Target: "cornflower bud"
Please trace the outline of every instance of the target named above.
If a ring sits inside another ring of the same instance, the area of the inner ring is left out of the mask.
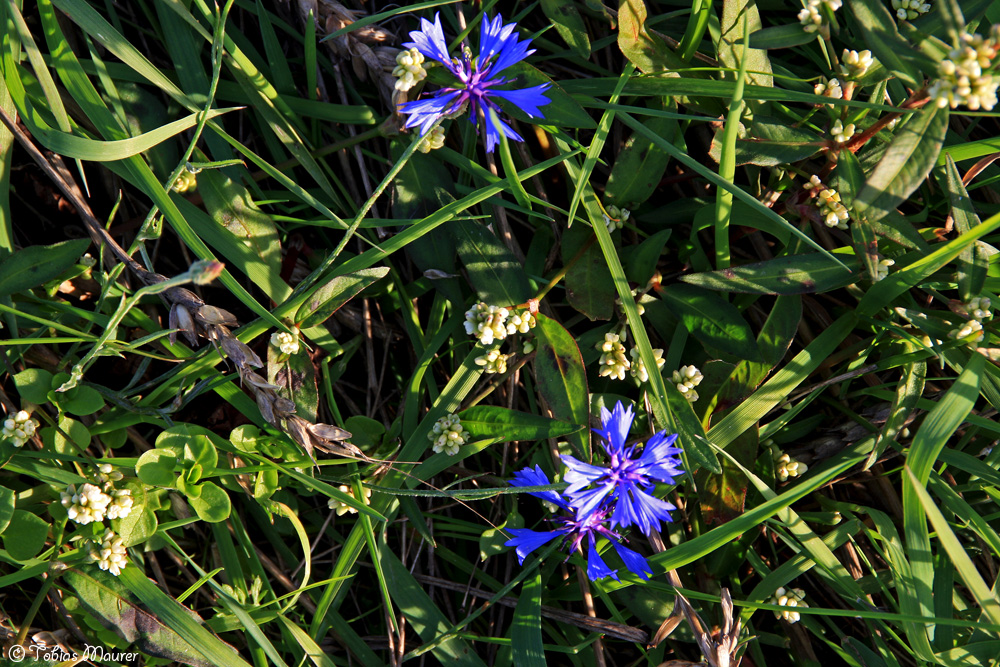
[[[992,318],[993,314],[991,311],[991,300],[986,297],[977,297],[964,304],[964,308],[969,316],[981,322]]]
[[[800,612],[793,610],[797,607],[806,609],[809,605],[804,602],[805,593],[803,589],[795,588],[786,589],[780,586],[775,592],[770,601],[773,604],[788,608],[786,610],[774,612],[776,618],[784,618],[789,624],[800,621]]]
[[[36,420],[32,418],[30,411],[20,410],[12,416],[7,418],[3,422],[3,427],[0,431],[0,438],[5,439],[11,439],[14,446],[20,448],[34,435],[39,424]]]
[[[444,417],[439,418],[428,435],[428,439],[433,442],[432,450],[436,453],[444,452],[447,456],[456,456],[461,446],[470,440],[470,435],[461,424],[459,416],[455,414],[449,414]]]
[[[620,209],[616,206],[610,204],[606,209],[606,214],[602,214],[609,233],[613,232],[618,229],[621,229],[628,220],[631,212],[627,209]]]
[[[133,508],[133,501],[130,490],[125,489],[111,491],[112,501],[108,506],[106,516],[110,520],[127,518],[131,513]]]
[[[510,312],[505,308],[488,305],[481,301],[466,312],[465,328],[467,333],[478,338],[483,345],[490,345],[496,340],[503,340],[507,335],[506,321]]]
[[[641,358],[640,353],[638,348],[633,348],[629,351],[632,358],[632,364],[630,370],[630,374],[642,383],[649,381],[649,374]],[[666,360],[662,358],[663,349],[653,349],[652,351],[658,370],[662,369]]]
[[[605,341],[596,346],[602,353],[599,363],[601,367],[599,373],[599,377],[611,376],[620,380],[624,380],[626,370],[630,369],[630,363],[626,357],[626,351],[624,346],[620,341],[621,335],[608,332],[605,336]]]
[[[806,6],[798,13],[797,17],[805,32],[812,33],[822,29],[826,20],[825,16],[821,13],[820,9],[824,4],[832,12],[838,10],[842,5],[841,0],[808,0]]]

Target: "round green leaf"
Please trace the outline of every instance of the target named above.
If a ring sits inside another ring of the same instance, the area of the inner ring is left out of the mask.
[[[228,518],[231,512],[231,503],[228,495],[222,488],[211,482],[205,482],[201,487],[200,497],[189,499],[191,506],[202,520],[211,523],[221,522]]]
[[[13,490],[5,487],[0,487],[0,533],[3,533],[10,522],[14,512],[15,504],[15,498]]]
[[[145,452],[141,455],[136,465],[136,471],[140,480],[147,484],[163,487],[174,487],[176,479],[174,469],[177,462],[177,457],[172,451],[161,449],[154,449]]]
[[[93,414],[104,407],[105,403],[103,398],[97,390],[91,387],[85,386],[78,386],[73,389],[63,394],[64,398],[62,400],[56,401],[60,408],[69,413],[80,416]]]
[[[53,374],[43,369],[31,368],[16,374],[13,378],[15,385],[22,399],[31,403],[42,404],[48,402],[47,395],[52,386]]]
[[[19,561],[31,559],[41,551],[45,544],[50,526],[47,522],[36,515],[23,510],[15,510],[2,537],[5,549],[12,558]]]

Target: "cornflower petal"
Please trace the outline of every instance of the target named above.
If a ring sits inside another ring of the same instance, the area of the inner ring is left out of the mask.
[[[455,74],[457,69],[448,54],[448,50],[440,20],[440,13],[437,12],[433,23],[424,18],[420,18],[420,31],[410,31],[409,35],[412,41],[402,44],[406,49],[415,47],[424,55],[438,61]]]
[[[595,482],[607,473],[607,468],[586,463],[577,459],[570,455],[562,455],[561,458],[567,469],[564,479],[569,485],[565,491],[565,495],[571,495],[576,493],[588,485]]]
[[[496,60],[490,64],[490,75],[494,76],[514,64],[523,60],[536,51],[528,48],[532,40],[529,39],[518,41],[515,34],[512,38],[505,41],[497,55]]]
[[[591,539],[589,545],[587,561],[587,575],[593,582],[606,576],[610,576],[617,581],[620,581],[616,571],[610,569],[597,551],[593,539]]]
[[[484,66],[490,59],[504,48],[507,41],[517,25],[513,23],[504,26],[502,16],[498,15],[491,21],[484,20],[481,24],[480,51],[479,57],[480,67]]]
[[[425,135],[438,120],[452,111],[456,106],[458,99],[463,95],[463,91],[445,89],[437,93],[432,97],[400,105],[400,113],[409,114],[405,124],[407,128],[419,126],[421,130],[421,136]]]
[[[634,414],[630,404],[626,409],[619,401],[612,412],[602,407],[601,412],[601,417],[603,428],[593,430],[606,441],[605,449],[609,455],[620,454],[624,451],[626,441],[634,419]]]
[[[538,107],[548,104],[551,101],[541,93],[549,88],[549,84],[541,84],[541,85],[515,90],[495,90],[491,91],[490,96],[504,99],[516,106],[529,116],[533,118],[543,116]]]
[[[646,581],[653,572],[646,558],[637,552],[617,542],[612,542],[613,546],[628,570],[642,579]]]
[[[623,489],[619,489],[614,511],[611,518],[611,525],[616,526],[622,526],[637,525],[643,533],[648,535],[653,528],[658,528],[661,522],[673,522],[669,511],[677,509],[672,504],[654,497],[633,484],[629,484]]]
[[[563,529],[545,532],[541,532],[525,529],[509,528],[507,531],[516,536],[506,542],[504,546],[514,546],[519,560],[519,564],[523,565],[525,558],[532,552],[548,543],[557,537],[563,536],[569,533],[570,529]]]
[[[580,491],[573,494],[565,493],[570,500],[571,507],[576,510],[578,516],[582,519],[601,509],[604,502],[614,490],[614,484],[605,484],[596,488]]]
[[[493,103],[487,100],[487,107],[485,117],[487,152],[492,152],[495,146],[499,143],[501,134],[513,140],[523,142],[523,138],[499,118]]]
[[[542,470],[538,464],[534,469],[529,467],[514,473],[514,478],[509,482],[513,487],[543,486],[551,484],[546,474]],[[563,509],[568,511],[570,507],[566,501],[560,494],[555,491],[544,491],[528,492],[528,494],[552,503]]]

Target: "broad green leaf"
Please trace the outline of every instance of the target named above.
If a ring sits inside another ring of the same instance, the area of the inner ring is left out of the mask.
[[[805,32],[800,23],[790,23],[785,25],[775,26],[756,30],[750,34],[750,47],[756,49],[773,49],[788,48],[808,43],[817,38],[817,33]]]
[[[708,348],[734,355],[741,359],[759,359],[759,354],[751,329],[736,307],[714,294],[701,288],[682,284],[676,284],[659,290],[659,296],[680,318],[690,333]]]
[[[736,140],[736,165],[754,164],[760,166],[776,166],[801,161],[818,153],[825,144],[823,138],[808,130],[793,126],[789,121],[765,116],[755,118],[746,135]],[[721,157],[721,129],[713,139],[710,154],[717,162]]]
[[[826,256],[817,253],[802,255],[792,255],[717,271],[684,275],[680,278],[685,282],[704,288],[729,292],[791,295],[826,292],[857,282],[860,278],[861,264],[855,259],[844,256],[848,269]]]
[[[849,0],[848,5],[857,21],[866,45],[881,64],[887,68],[909,87],[918,88],[923,84],[925,73],[929,76],[936,74],[936,65],[913,47],[899,34],[894,17],[890,13],[885,4],[866,0]]]
[[[58,453],[77,455],[89,446],[91,441],[91,436],[85,424],[64,414],[58,420],[58,429],[42,428],[42,434],[44,443],[53,447]]]
[[[213,222],[210,227],[205,225],[201,216],[187,216],[200,236],[252,280],[276,303],[281,303],[291,295],[291,288],[281,278],[281,249],[277,230],[271,218],[254,203],[248,190],[240,184],[233,181],[222,170],[206,169],[198,175],[198,191]]]
[[[916,116],[896,130],[894,139],[855,200],[854,207],[856,213],[871,220],[880,219],[908,198],[922,183],[934,165],[943,144],[948,124],[948,109],[932,106],[918,112]]]
[[[14,509],[6,528],[1,535],[4,547],[11,558],[20,561],[28,560],[36,556],[44,547],[47,539],[50,526],[47,522],[38,516],[28,511]]]
[[[94,566],[85,570],[70,568],[62,576],[76,593],[85,609],[144,654],[197,667],[211,667],[221,665],[236,667],[249,667],[232,646],[226,644],[208,631],[197,614],[179,603],[161,590],[158,585],[146,578],[140,568],[130,564],[116,577],[101,571]]]
[[[178,457],[175,452],[163,449],[152,449],[143,453],[139,458],[136,465],[136,473],[140,480],[149,485],[163,487],[173,487],[176,479],[174,472]]]
[[[958,284],[960,300],[967,301],[979,295],[984,286],[989,265],[989,258],[981,248],[983,244],[977,242],[964,248],[958,258]],[[945,184],[951,206],[951,211],[956,230],[962,235],[973,227],[980,224],[980,219],[976,214],[973,204],[963,183],[954,160],[947,155]]]
[[[476,439],[502,436],[506,442],[518,440],[531,441],[547,438],[558,438],[584,429],[587,424],[576,424],[509,409],[498,406],[473,406],[459,413],[462,426]]]
[[[48,402],[48,394],[53,386],[53,374],[47,370],[34,368],[29,368],[14,375],[13,380],[18,392],[23,400],[40,405]]]
[[[397,557],[389,546],[383,543],[380,549],[380,559],[387,579],[392,600],[419,636],[426,642],[436,639],[449,630],[451,624],[435,603]],[[452,637],[436,645],[431,651],[435,657],[443,663],[454,665],[474,667],[485,667],[485,664],[472,647],[463,639]]]
[[[670,236],[672,230],[666,229],[655,233],[638,245],[627,248],[628,254],[623,250],[623,266],[629,280],[640,285],[646,285],[653,276],[655,272],[666,243]]]
[[[591,229],[583,225],[575,225],[564,232],[560,248],[564,264],[569,266],[565,279],[567,301],[574,308],[592,320],[609,320],[613,316],[615,292],[609,271],[598,246],[593,242],[594,236]]]
[[[538,323],[534,330],[538,343],[534,364],[537,390],[555,418],[573,424],[589,425],[589,394],[585,368],[580,351],[573,336],[557,322],[539,313],[536,317]],[[570,434],[566,437],[584,460],[590,460],[590,444],[589,433],[584,430]]]
[[[217,523],[228,519],[231,512],[231,503],[227,492],[212,482],[204,482],[200,488],[200,494],[196,497],[187,496],[191,506],[202,520],[211,523]]]
[[[337,276],[313,290],[306,302],[301,305],[295,315],[295,319],[300,329],[307,329],[320,324],[333,315],[336,311],[364,289],[389,273],[388,267],[372,267],[346,274]]]
[[[15,510],[15,498],[14,491],[6,487],[0,487],[0,534],[2,534],[10,522]]]
[[[114,526],[115,530],[122,539],[126,547],[130,547],[142,544],[155,534],[158,527],[158,523],[155,511],[144,506],[142,499],[145,494],[135,487],[140,485],[130,485],[136,505],[126,518],[117,520]]]
[[[541,573],[537,572],[524,580],[513,615],[511,630],[512,652],[515,664],[533,667],[543,667],[547,664],[544,653],[541,614],[541,598],[544,588]]]
[[[56,277],[77,262],[90,244],[90,239],[75,239],[46,246],[29,246],[15,252],[0,263],[0,297],[4,297],[36,287]]]
[[[482,226],[473,222],[464,220],[454,222],[454,230],[456,234],[458,255],[465,266],[471,283],[478,293],[479,299],[489,304],[507,307],[523,304],[531,295],[531,289],[524,270],[511,252],[497,237]]]
[[[662,73],[688,67],[686,63],[668,47],[662,39],[648,32],[645,25],[648,13],[644,0],[621,0],[618,10],[618,45],[624,55],[642,72],[646,74]]]
[[[772,70],[768,56],[765,51],[751,45],[749,49],[744,49],[744,38],[746,33],[759,30],[762,26],[759,11],[755,0],[726,0],[723,4],[720,26],[720,37],[717,47],[718,59],[724,66],[734,70],[739,70],[745,57],[746,83],[768,87],[773,85]],[[731,79],[735,77],[735,72],[727,72],[722,75]]]
[[[584,21],[579,9],[572,0],[541,0],[541,7],[547,18],[552,22],[563,41],[582,59],[589,59],[591,51],[590,41]]]
[[[68,391],[63,393],[50,392],[49,398],[64,411],[79,416],[84,416],[92,414],[102,409],[106,405],[102,396],[94,387],[79,385]],[[65,376],[65,380],[69,378],[68,374],[59,374]],[[59,375],[55,381],[60,381]]]
[[[605,195],[608,201],[621,208],[634,208],[651,197],[662,179],[671,157],[648,138],[634,133],[626,142],[624,148],[618,153],[607,183]],[[678,136],[679,126],[675,119],[654,117],[643,121],[644,125],[667,141],[673,143]]]
[[[316,422],[319,399],[316,376],[316,369],[309,352],[305,345],[300,342],[298,351],[291,355],[286,355],[275,345],[269,341],[267,355],[267,381],[281,388],[278,392],[280,395],[293,401],[296,407],[296,414],[311,422]]]

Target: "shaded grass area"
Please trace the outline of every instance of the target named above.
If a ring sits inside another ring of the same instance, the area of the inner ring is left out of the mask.
[[[989,301],[996,296],[996,118],[990,110],[936,104],[940,66],[965,32],[988,36],[1000,13],[992,2],[940,2],[926,15],[899,19],[887,6],[857,1],[822,8],[824,27],[807,33],[793,4],[647,2],[427,3],[346,7],[334,2],[47,2],[1,5],[0,154],[0,396],[11,435],[0,441],[0,580],[6,657],[43,645],[139,651],[150,664],[513,664],[986,665],[1000,653],[997,575],[999,349]],[[551,529],[550,509],[508,482],[516,471],[537,465],[562,490],[562,454],[605,463],[594,427],[618,400],[636,406],[635,443],[661,430],[679,434],[685,476],[653,492],[678,507],[661,532],[626,534],[654,571],[648,581],[628,572],[606,539],[597,546],[621,578],[586,579],[586,557],[553,542],[521,562],[506,544],[513,528]],[[503,116],[522,137],[489,153],[469,116],[441,119],[445,145],[430,152],[397,109],[452,82],[440,66],[409,92],[396,89],[393,71],[408,33],[439,12],[450,49],[478,48],[480,22],[501,14],[537,51],[507,71],[513,87],[550,83],[540,119],[502,103]],[[479,302],[533,315],[534,326],[486,345],[466,333],[466,312]],[[131,511],[83,524],[75,518],[86,483],[129,494]],[[456,413],[465,432],[455,452],[434,450],[438,420]],[[874,61],[862,72],[844,50],[866,50]],[[120,574],[107,567],[111,553],[124,554]]]

